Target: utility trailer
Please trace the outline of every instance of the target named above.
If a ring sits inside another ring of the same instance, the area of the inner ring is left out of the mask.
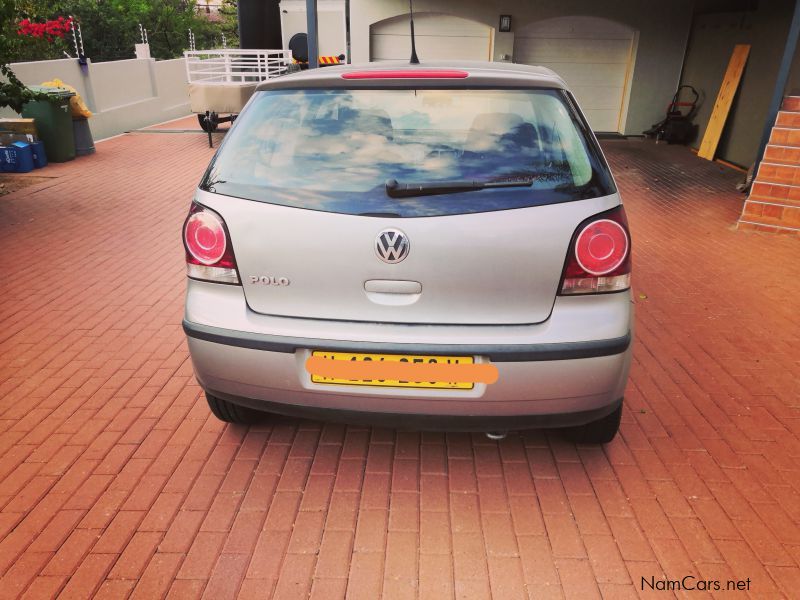
[[[265,80],[285,74],[289,71],[292,63],[292,54],[290,50],[231,49],[218,49],[216,50],[190,50],[184,52],[189,90],[190,110],[197,115],[200,126],[209,135],[209,145],[212,146],[211,133],[217,130],[220,123],[233,122],[253,93],[257,85]]]

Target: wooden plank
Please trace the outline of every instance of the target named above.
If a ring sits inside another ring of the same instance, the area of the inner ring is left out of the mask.
[[[698,156],[710,160],[714,159],[718,144],[742,75],[750,50],[750,44],[737,44],[734,49],[729,63],[698,152]]]

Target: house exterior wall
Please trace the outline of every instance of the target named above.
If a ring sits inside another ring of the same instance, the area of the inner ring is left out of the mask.
[[[674,0],[669,2],[622,0],[610,3],[593,0],[540,0],[522,3],[509,0],[414,0],[414,11],[451,14],[484,23],[495,29],[494,60],[513,53],[513,32],[531,22],[561,16],[596,16],[621,22],[635,29],[639,36],[624,134],[639,134],[663,117],[664,111],[678,84],[692,17],[693,0]],[[404,0],[350,0],[351,55],[354,63],[370,61],[370,24],[408,12],[408,2]],[[497,30],[500,14],[512,14],[512,32],[500,34]]]
[[[694,21],[687,51],[682,83],[691,84],[706,96],[694,120],[699,126],[697,139],[692,144],[698,147],[706,128],[734,46],[738,44],[751,44],[751,49],[735,100],[726,122],[717,152],[717,157],[748,168],[756,159],[759,144],[763,133],[794,6],[794,0],[771,0],[759,3],[756,10],[745,12],[731,12],[697,15]],[[800,90],[800,62],[797,58],[786,91]]]
[[[317,4],[318,32],[318,56],[338,56],[342,54],[347,55],[345,4],[344,0],[318,0]],[[307,23],[306,4],[305,0],[284,0],[279,2],[283,43],[282,47],[288,49],[289,42],[293,35],[307,32]]]

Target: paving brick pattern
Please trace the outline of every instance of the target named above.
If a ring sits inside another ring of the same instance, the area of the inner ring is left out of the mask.
[[[607,447],[575,446],[556,431],[516,432],[498,444],[478,435],[409,432],[362,428],[280,418],[251,427],[227,426],[211,417],[193,375],[180,325],[184,279],[179,229],[193,188],[212,153],[201,134],[130,134],[98,144],[98,154],[46,170],[54,178],[0,198],[0,254],[3,263],[0,333],[0,597],[50,598],[265,598],[632,598],[641,595],[641,578],[750,579],[750,591],[717,597],[790,598],[800,595],[800,385],[799,242],[794,238],[734,230],[744,197],[732,190],[740,175],[692,156],[686,149],[637,141],[604,144],[626,203],[634,235],[636,342],[621,435]],[[649,592],[655,598],[671,597],[674,592]],[[685,597],[711,597],[699,590]]]

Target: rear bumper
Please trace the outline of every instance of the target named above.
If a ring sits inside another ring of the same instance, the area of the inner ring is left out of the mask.
[[[467,415],[370,412],[291,404],[231,395],[208,388],[207,392],[216,397],[243,406],[266,412],[287,416],[343,423],[354,425],[377,426],[416,431],[454,431],[477,432],[517,430],[540,428],[558,428],[582,425],[602,418],[617,409],[622,402],[622,398],[609,404],[596,408],[568,413],[549,414],[501,415]]]
[[[623,396],[631,357],[632,304],[628,292],[591,297],[558,297],[549,320],[539,324],[511,326],[436,326],[343,322],[257,315],[247,307],[240,287],[189,281],[184,326],[196,376],[201,386],[212,395],[253,408],[281,414],[368,423],[387,423],[402,427],[474,430],[567,426],[587,423],[613,411]],[[467,390],[372,387],[312,383],[304,365],[313,350],[398,354],[474,356],[476,362],[492,362],[500,376],[494,384],[479,383]]]
[[[479,383],[469,390],[451,390],[313,384],[304,367],[312,349],[331,349],[330,340],[276,341],[272,338],[261,342],[286,344],[281,351],[253,348],[253,336],[237,338],[235,332],[216,333],[215,342],[200,337],[212,337],[208,331],[186,323],[189,347],[197,378],[202,387],[213,395],[244,406],[285,415],[313,417],[352,423],[383,424],[419,429],[479,430],[539,427],[560,427],[584,424],[612,412],[622,399],[630,361],[630,337],[608,341],[602,348],[600,344],[571,344],[564,348],[540,348],[503,352],[495,347],[490,355],[499,372],[498,381],[490,385]],[[349,342],[347,348],[353,351],[369,351],[474,355],[477,362],[489,362],[489,357],[475,352],[476,347],[438,349],[416,346],[412,348],[365,346]],[[543,360],[520,360],[522,353],[529,359],[538,352]],[[569,352],[574,358],[555,358]],[[234,344],[220,343],[222,338]]]
[[[184,319],[183,328],[187,337],[227,346],[278,353],[293,353],[305,349],[370,353],[388,353],[393,354],[482,356],[493,362],[533,362],[583,359],[616,355],[627,351],[631,343],[631,332],[617,338],[571,342],[520,344],[435,344],[346,341],[283,336],[235,331],[190,322]]]

